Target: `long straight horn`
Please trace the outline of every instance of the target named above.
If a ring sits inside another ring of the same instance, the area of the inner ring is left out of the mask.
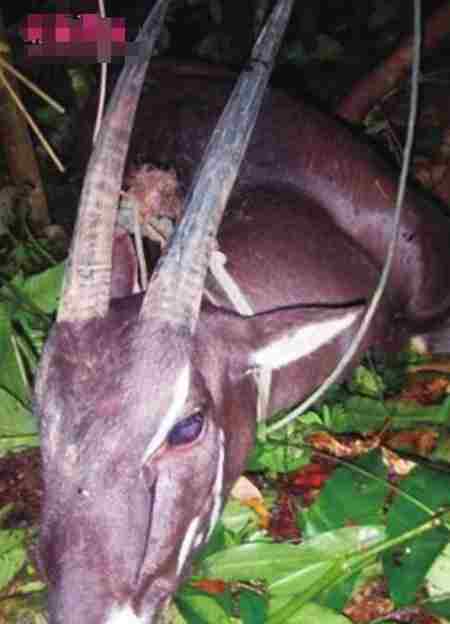
[[[187,197],[183,218],[170,242],[166,253],[158,263],[147,291],[141,312],[143,318],[155,317],[186,327],[193,333],[198,316],[205,279],[213,244],[231,191],[258,115],[264,93],[284,31],[288,22],[294,0],[279,0],[258,39],[254,47],[250,64],[241,74],[211,138]]]
[[[113,232],[116,219],[117,207],[127,152],[136,109],[149,61],[164,20],[170,0],[158,0],[135,41],[130,47],[127,60],[116,85],[92,155],[90,159],[83,186],[76,225],[66,270],[62,297],[57,317],[58,321],[79,321],[105,316],[109,310]]]

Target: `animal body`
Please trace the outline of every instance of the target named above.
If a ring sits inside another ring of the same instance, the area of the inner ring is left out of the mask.
[[[253,311],[247,316],[239,315],[218,286],[212,286],[209,299],[205,297],[199,266],[208,262],[211,244],[201,253],[190,237],[204,240],[195,218],[162,260],[146,294],[132,295],[132,280],[121,282],[119,299],[110,266],[114,222],[104,225],[106,207],[91,213],[80,252],[75,240],[63,303],[44,354],[36,390],[37,411],[41,419],[45,490],[40,555],[50,586],[50,624],[151,623],[189,570],[189,562],[211,533],[234,481],[242,471],[255,434],[261,374],[271,371],[270,392],[261,417],[298,402],[324,380],[350,342],[367,300],[376,284],[391,232],[396,181],[389,168],[343,125],[277,90],[267,94],[217,239],[227,259],[226,268]],[[131,159],[174,168],[185,191],[234,82],[204,67],[172,63],[152,66],[131,143]],[[388,346],[402,336],[435,326],[446,319],[450,306],[450,223],[437,209],[411,190],[407,196],[393,272],[384,299],[359,354],[369,345]],[[126,97],[124,93],[115,139],[124,140]],[[102,180],[95,202],[116,182],[117,173]],[[96,257],[98,245],[106,247],[105,257]],[[109,161],[97,170],[109,176]],[[93,289],[89,290],[96,269],[100,276]],[[189,247],[189,260],[178,261]]]

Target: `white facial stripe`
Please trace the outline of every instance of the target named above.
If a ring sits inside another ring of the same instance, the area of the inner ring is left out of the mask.
[[[60,431],[61,413],[57,411],[52,414],[52,418],[49,422],[48,438],[50,451],[53,455],[60,446]]]
[[[253,364],[263,368],[278,369],[283,367],[299,359],[312,353],[341,333],[353,323],[359,315],[360,310],[350,310],[345,316],[330,320],[309,324],[290,334],[285,334],[270,344],[259,349],[253,354],[251,360]]]
[[[200,520],[200,516],[196,516],[191,522],[188,528],[182,543],[179,553],[177,561],[177,568],[176,572],[177,576],[180,574],[185,563],[192,546]]]
[[[220,428],[219,433],[219,452],[217,472],[212,491],[213,503],[210,519],[210,523],[206,540],[208,540],[214,528],[220,514],[222,502],[222,495],[224,471],[224,462],[225,458],[224,445],[224,433]],[[179,575],[185,563],[191,548],[196,548],[201,544],[205,537],[203,532],[196,534],[201,518],[200,514],[192,520],[187,530],[179,552],[177,563],[177,575]]]
[[[220,514],[222,503],[222,494],[224,471],[224,461],[225,457],[224,444],[224,434],[222,430],[219,430],[219,436],[220,442],[218,464],[216,476],[212,492],[213,498],[213,504],[211,513],[209,529],[208,530],[207,539],[209,539],[213,531]]]
[[[196,538],[194,542],[193,547],[196,548],[201,544],[204,538],[204,534],[203,533],[199,533]]]
[[[106,624],[144,624],[144,619],[137,617],[133,610],[127,604],[126,606],[114,607],[110,613],[106,621]]]
[[[144,453],[143,462],[147,461],[152,454],[161,446],[169,432],[182,412],[188,395],[190,380],[190,365],[186,364],[175,383],[173,398],[172,402],[167,413],[163,419],[160,427]]]

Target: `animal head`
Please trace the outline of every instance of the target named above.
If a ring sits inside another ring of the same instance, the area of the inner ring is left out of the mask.
[[[45,389],[37,391],[45,408],[42,430],[46,491],[41,540],[42,561],[49,578],[51,597],[50,611],[57,622],[116,622],[114,613],[129,611],[143,616],[130,621],[149,621],[180,582],[189,558],[208,539],[221,511],[228,486],[237,476],[251,441],[251,431],[244,433],[240,450],[243,459],[225,457],[226,414],[216,409],[215,389],[204,376],[188,333],[166,322],[139,322],[136,318],[88,320],[76,328],[68,324],[57,327],[50,339],[41,372]]]
[[[86,175],[57,320],[46,345],[36,385],[36,410],[41,420],[45,492],[39,557],[49,582],[50,624],[104,624],[151,622],[183,578],[194,554],[210,536],[232,483],[241,471],[252,441],[254,414],[246,399],[235,398],[253,382],[248,354],[241,344],[244,336],[249,349],[258,329],[244,331],[245,318],[217,309],[199,329],[197,322],[212,245],[254,122],[271,64],[293,2],[280,1],[256,50],[261,60],[253,72],[245,72],[211,144],[195,187],[189,195],[184,217],[155,272],[145,295],[112,300],[114,277],[112,272],[113,234],[119,193],[133,117],[147,66],[142,54],[134,63],[128,60],[115,90]],[[155,26],[162,23],[168,2],[159,0],[147,20],[139,40],[149,54]],[[120,294],[132,291],[134,268],[121,274]],[[239,432],[232,424],[240,418]],[[248,115],[241,113],[245,101]]]

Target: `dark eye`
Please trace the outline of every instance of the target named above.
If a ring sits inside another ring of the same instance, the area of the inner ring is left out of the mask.
[[[168,434],[167,441],[171,446],[177,446],[192,443],[200,434],[203,428],[204,418],[203,414],[201,412],[197,412],[177,423]]]

